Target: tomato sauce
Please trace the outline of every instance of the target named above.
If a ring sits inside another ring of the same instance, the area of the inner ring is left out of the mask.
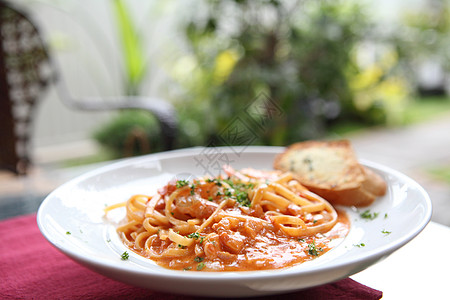
[[[349,233],[350,223],[344,211],[338,211],[338,221],[332,229],[325,233],[319,233],[313,236],[301,238],[289,237],[269,223],[260,223],[249,220],[244,221],[231,218],[223,218],[205,231],[204,235],[210,235],[209,239],[203,238],[200,244],[202,249],[193,249],[187,255],[180,257],[153,259],[161,266],[172,269],[191,271],[243,271],[277,269],[288,267],[314,259],[324,254],[332,248],[330,242],[333,241],[332,245],[336,246]],[[145,256],[145,252],[140,254]]]

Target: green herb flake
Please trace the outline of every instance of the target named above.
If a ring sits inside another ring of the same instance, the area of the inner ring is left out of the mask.
[[[319,255],[319,252],[323,251],[323,249],[319,247],[320,248],[317,248],[314,241],[312,243],[308,244],[308,252],[310,255],[317,256]]]
[[[196,262],[200,262],[199,263],[203,261],[204,259],[205,258],[201,257],[198,256],[194,258],[195,263]]]
[[[129,253],[126,251],[121,254],[121,259],[124,260],[124,261],[129,259]]]
[[[200,234],[197,232],[193,233],[190,234],[186,236],[189,238],[196,239],[200,238]]]
[[[190,266],[182,269],[184,270],[182,271],[188,271],[192,269],[192,267]]]
[[[391,231],[388,231],[383,229],[381,232],[386,235],[392,234],[391,233]]]
[[[70,231],[66,231],[66,235],[71,235],[71,232]]]
[[[371,213],[369,209],[366,210],[362,213],[360,215],[361,218],[369,220],[373,220],[378,217],[379,213],[377,212]]]
[[[359,248],[364,247],[365,247],[365,243],[361,243],[359,244],[354,244],[354,246]]]
[[[198,270],[196,271],[201,271],[205,266],[206,265],[202,262],[198,264],[196,269]]]
[[[188,185],[190,183],[186,180],[177,180],[176,184],[176,188],[180,188]]]
[[[254,188],[254,183],[236,183],[229,179],[225,180],[222,181],[226,182],[230,187],[230,189],[226,189],[225,192],[225,196],[235,200],[239,205],[249,207],[251,206],[251,202],[248,196],[248,193],[250,189]]]
[[[239,204],[243,206],[249,207],[251,206],[251,202],[248,196],[248,193],[244,191],[239,191],[237,192],[236,193],[236,200]]]
[[[226,189],[224,193],[226,197],[232,197],[233,196],[232,192],[228,189]]]

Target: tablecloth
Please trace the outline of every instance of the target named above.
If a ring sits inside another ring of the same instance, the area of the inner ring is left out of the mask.
[[[36,223],[36,214],[32,214],[13,218],[0,222],[0,299],[196,299],[194,297],[162,293],[142,288],[132,286],[107,278],[88,269],[76,263],[51,245],[41,234]],[[382,292],[363,285],[349,278],[340,281],[309,289],[282,295],[283,299],[378,299],[382,298]],[[253,298],[251,299],[274,299],[282,296],[278,295]]]

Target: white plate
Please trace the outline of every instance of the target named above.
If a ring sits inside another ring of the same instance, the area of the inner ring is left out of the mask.
[[[92,171],[63,185],[50,194],[43,202],[38,212],[37,221],[42,234],[58,249],[76,261],[99,273],[125,283],[160,291],[192,295],[229,297],[273,294],[303,289],[331,282],[355,274],[389,255],[415,237],[429,222],[432,210],[430,200],[425,190],[410,178],[390,168],[366,161],[360,161],[382,176],[388,184],[387,194],[365,209],[345,208],[351,220],[351,231],[340,245],[314,260],[293,267],[280,270],[235,272],[195,272],[167,270],[130,251],[130,259],[123,261],[120,254],[127,250],[116,234],[114,223],[125,215],[124,209],[115,210],[108,219],[104,219],[103,208],[107,205],[125,201],[134,193],[151,194],[173,177],[199,176],[209,173],[217,175],[221,164],[231,163],[234,168],[252,167],[260,169],[271,169],[274,156],[283,149],[276,147],[234,147],[230,148],[195,148],[162,153],[129,159]],[[379,214],[373,221],[360,218],[360,213],[366,209]],[[355,245],[366,245],[362,248]]]

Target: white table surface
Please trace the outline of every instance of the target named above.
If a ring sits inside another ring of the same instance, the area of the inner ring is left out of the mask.
[[[351,276],[351,278],[372,288],[383,291],[383,299],[450,299],[450,228],[431,221],[420,234],[410,242],[392,254],[382,261],[355,275]]]

